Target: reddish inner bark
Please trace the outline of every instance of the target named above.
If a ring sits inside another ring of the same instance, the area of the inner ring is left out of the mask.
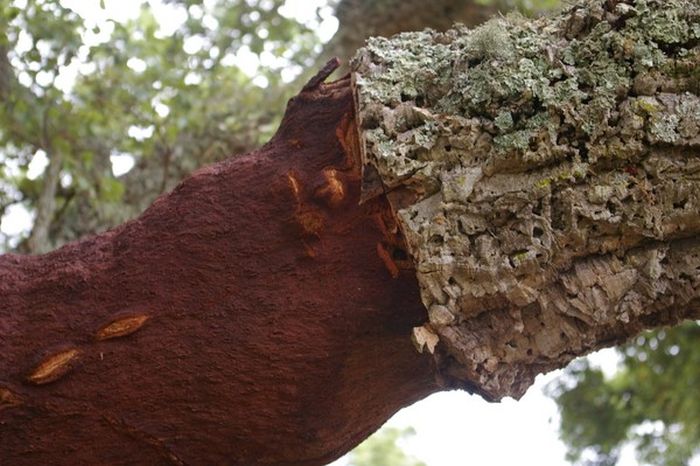
[[[291,101],[277,135],[260,150],[199,171],[157,201],[141,217],[118,228],[42,256],[0,256],[0,456],[2,464],[262,464],[319,465],[335,459],[369,435],[394,412],[436,390],[432,357],[417,354],[410,341],[411,328],[427,320],[413,272],[396,259],[400,241],[393,229],[387,203],[383,196],[359,205],[360,180],[349,79],[308,87]]]

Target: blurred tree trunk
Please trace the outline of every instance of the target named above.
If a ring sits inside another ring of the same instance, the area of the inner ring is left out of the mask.
[[[374,41],[357,55],[353,78],[322,82],[338,65],[331,61],[290,103],[277,135],[260,150],[201,169],[154,203],[142,216],[113,230],[42,256],[0,256],[0,449],[6,464],[67,464],[198,463],[320,465],[337,458],[371,433],[398,409],[440,389],[463,388],[492,400],[522,395],[537,373],[566,365],[573,357],[626,339],[642,330],[700,316],[700,198],[699,171],[700,104],[696,95],[700,9],[693,1],[651,2],[637,12],[626,2],[587,0],[554,18],[534,22],[498,20],[474,31],[456,29],[444,34],[425,32]],[[651,62],[638,48],[649,41],[662,43]]]
[[[339,57],[344,62],[350,59],[369,37],[389,37],[400,32],[421,30],[429,28],[444,32],[457,22],[471,27],[483,23],[498,11],[495,4],[485,5],[473,0],[439,0],[427,2],[418,0],[381,0],[377,1],[367,0],[341,0],[336,9],[336,16],[339,22],[338,31],[325,47],[320,62],[324,61],[331,57]]]

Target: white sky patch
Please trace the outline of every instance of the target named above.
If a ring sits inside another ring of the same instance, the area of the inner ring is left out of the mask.
[[[168,116],[170,112],[170,107],[155,98],[151,100],[151,104],[156,113],[162,118],[164,118]]]
[[[303,24],[312,24],[318,21],[316,13],[318,8],[326,6],[328,1],[324,0],[287,0],[278,10],[279,14],[287,18],[291,18]]]
[[[95,0],[85,1],[87,0],[60,0],[63,6],[71,9],[93,24],[98,24],[110,19],[120,22],[124,22],[130,19],[135,19],[139,13],[139,7],[143,0],[104,0],[105,9],[102,9],[99,1]]]
[[[219,22],[214,16],[207,14],[202,19],[202,23],[206,28],[210,30],[214,30],[218,28],[219,24]]]
[[[0,153],[0,162],[3,166],[6,174],[9,177],[17,177],[21,175],[21,170],[19,164],[17,160],[13,158],[5,158],[4,154]]]
[[[50,86],[53,82],[54,78],[54,74],[49,71],[42,70],[37,73],[35,77],[35,82],[41,86],[46,87]]]
[[[252,79],[252,83],[257,86],[262,88],[266,88],[269,84],[269,79],[262,75],[257,75]]]
[[[253,53],[247,45],[243,45],[238,50],[235,55],[228,54],[222,61],[223,64],[228,65],[234,65],[238,67],[248,76],[252,78],[257,75],[260,64],[259,58],[257,54]]]
[[[608,348],[593,353],[587,356],[588,359],[592,366],[599,368],[602,371],[606,378],[610,379],[617,372],[620,361],[621,363],[621,358],[614,348]]]
[[[133,168],[135,164],[135,160],[133,156],[129,154],[125,153],[115,153],[110,156],[110,161],[112,165],[112,171],[115,177],[118,177],[127,173]]]
[[[7,207],[4,214],[0,220],[0,231],[3,234],[11,237],[29,233],[33,224],[33,215],[27,210],[25,206],[20,203],[16,203]]]
[[[322,42],[326,43],[334,36],[338,29],[339,23],[336,17],[335,18],[333,8],[326,6],[319,11],[322,20],[317,29],[316,33]]]
[[[48,40],[41,39],[36,42],[35,46],[39,53],[43,56],[49,55],[51,51],[51,44]]]
[[[66,188],[67,188],[71,186],[73,182],[73,178],[71,174],[67,172],[62,172],[60,175],[60,183],[61,187]]]
[[[67,66],[60,67],[58,75],[54,81],[54,86],[58,89],[67,94],[70,93],[73,88],[75,82],[80,72],[80,67],[76,60],[73,60],[71,64]]]
[[[109,41],[114,30],[114,22],[106,18],[103,20],[91,25],[91,27],[84,32],[82,37],[84,42],[87,46],[95,46]],[[86,21],[86,25],[87,27],[90,23]],[[97,30],[93,29],[97,27]]]
[[[187,85],[197,85],[201,83],[202,81],[202,77],[200,74],[193,72],[188,72],[184,79],[184,83]]]
[[[535,464],[542,466],[559,466],[564,464],[566,450],[555,434],[543,435],[542,432],[551,432],[558,424],[558,413],[556,404],[542,393],[543,387],[557,376],[555,372],[546,376],[539,376],[535,384],[519,402],[509,398],[499,403],[489,403],[477,396],[455,391],[436,394],[397,414],[390,422],[396,425],[413,425],[416,430],[416,436],[410,439],[410,451],[430,465],[449,466],[462,466],[466,464],[484,465]]]
[[[28,52],[32,47],[32,40],[30,35],[23,29],[19,31],[19,32],[15,48],[16,54],[22,54]]]
[[[154,125],[150,125],[147,127],[142,127],[133,125],[128,128],[128,135],[132,138],[138,141],[142,141],[152,136],[154,132]]]
[[[137,57],[130,57],[127,62],[127,66],[134,71],[138,73],[142,73],[146,70],[147,66],[147,65],[145,61]]]
[[[34,155],[28,166],[27,174],[27,178],[31,180],[35,180],[43,174],[49,163],[49,161],[46,152],[40,149]]]
[[[159,21],[159,28],[155,35],[158,38],[165,38],[170,36],[186,22],[188,15],[185,7],[179,5],[165,4],[161,1],[152,1],[148,2],[156,19]]]
[[[259,60],[260,64],[264,67],[275,69],[282,69],[288,64],[288,60],[282,57],[280,57],[264,49],[259,56]]]
[[[26,87],[30,87],[33,83],[33,81],[30,75],[25,71],[21,71],[18,75],[18,80],[22,85]]]
[[[204,14],[204,11],[202,7],[198,5],[190,5],[188,9],[189,14],[195,19],[201,19]]]
[[[298,76],[303,72],[303,68],[298,65],[289,66],[284,68],[279,72],[284,83],[288,83],[292,82]]]
[[[197,53],[202,50],[205,44],[205,40],[203,36],[199,35],[195,35],[188,37],[184,40],[183,45],[183,49],[186,53],[191,55]]]
[[[328,5],[327,0],[287,0],[284,5],[277,9],[281,16],[294,19],[299,22],[314,30],[321,41],[324,43],[331,39],[337,30],[338,26],[338,22],[334,15],[334,9]],[[320,23],[318,16],[322,17]]]

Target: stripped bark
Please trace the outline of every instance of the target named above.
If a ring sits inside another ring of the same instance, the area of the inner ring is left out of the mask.
[[[350,87],[348,78],[329,84],[316,84],[292,100],[277,135],[262,149],[198,171],[170,193],[159,198],[140,218],[109,231],[42,256],[0,255],[0,462],[4,465],[31,464],[272,464],[317,465],[332,461],[369,435],[399,408],[437,390],[431,359],[416,353],[410,342],[411,329],[427,320],[413,272],[408,268],[386,269],[392,254],[400,254],[388,204],[383,198],[359,205],[360,169]],[[390,257],[379,257],[378,249],[389,251]]]

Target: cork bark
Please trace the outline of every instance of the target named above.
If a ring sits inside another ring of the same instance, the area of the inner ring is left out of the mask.
[[[645,329],[700,315],[700,6],[696,0],[586,1],[567,9],[554,17],[528,22],[517,16],[497,18],[474,30],[456,28],[444,33],[425,31],[372,40],[356,57],[353,67],[363,151],[365,200],[381,192],[389,195],[417,271],[423,301],[429,311],[430,322],[414,332],[417,347],[435,353],[445,385],[470,387],[490,399],[522,395],[538,373],[562,367],[574,357],[621,341]]]

